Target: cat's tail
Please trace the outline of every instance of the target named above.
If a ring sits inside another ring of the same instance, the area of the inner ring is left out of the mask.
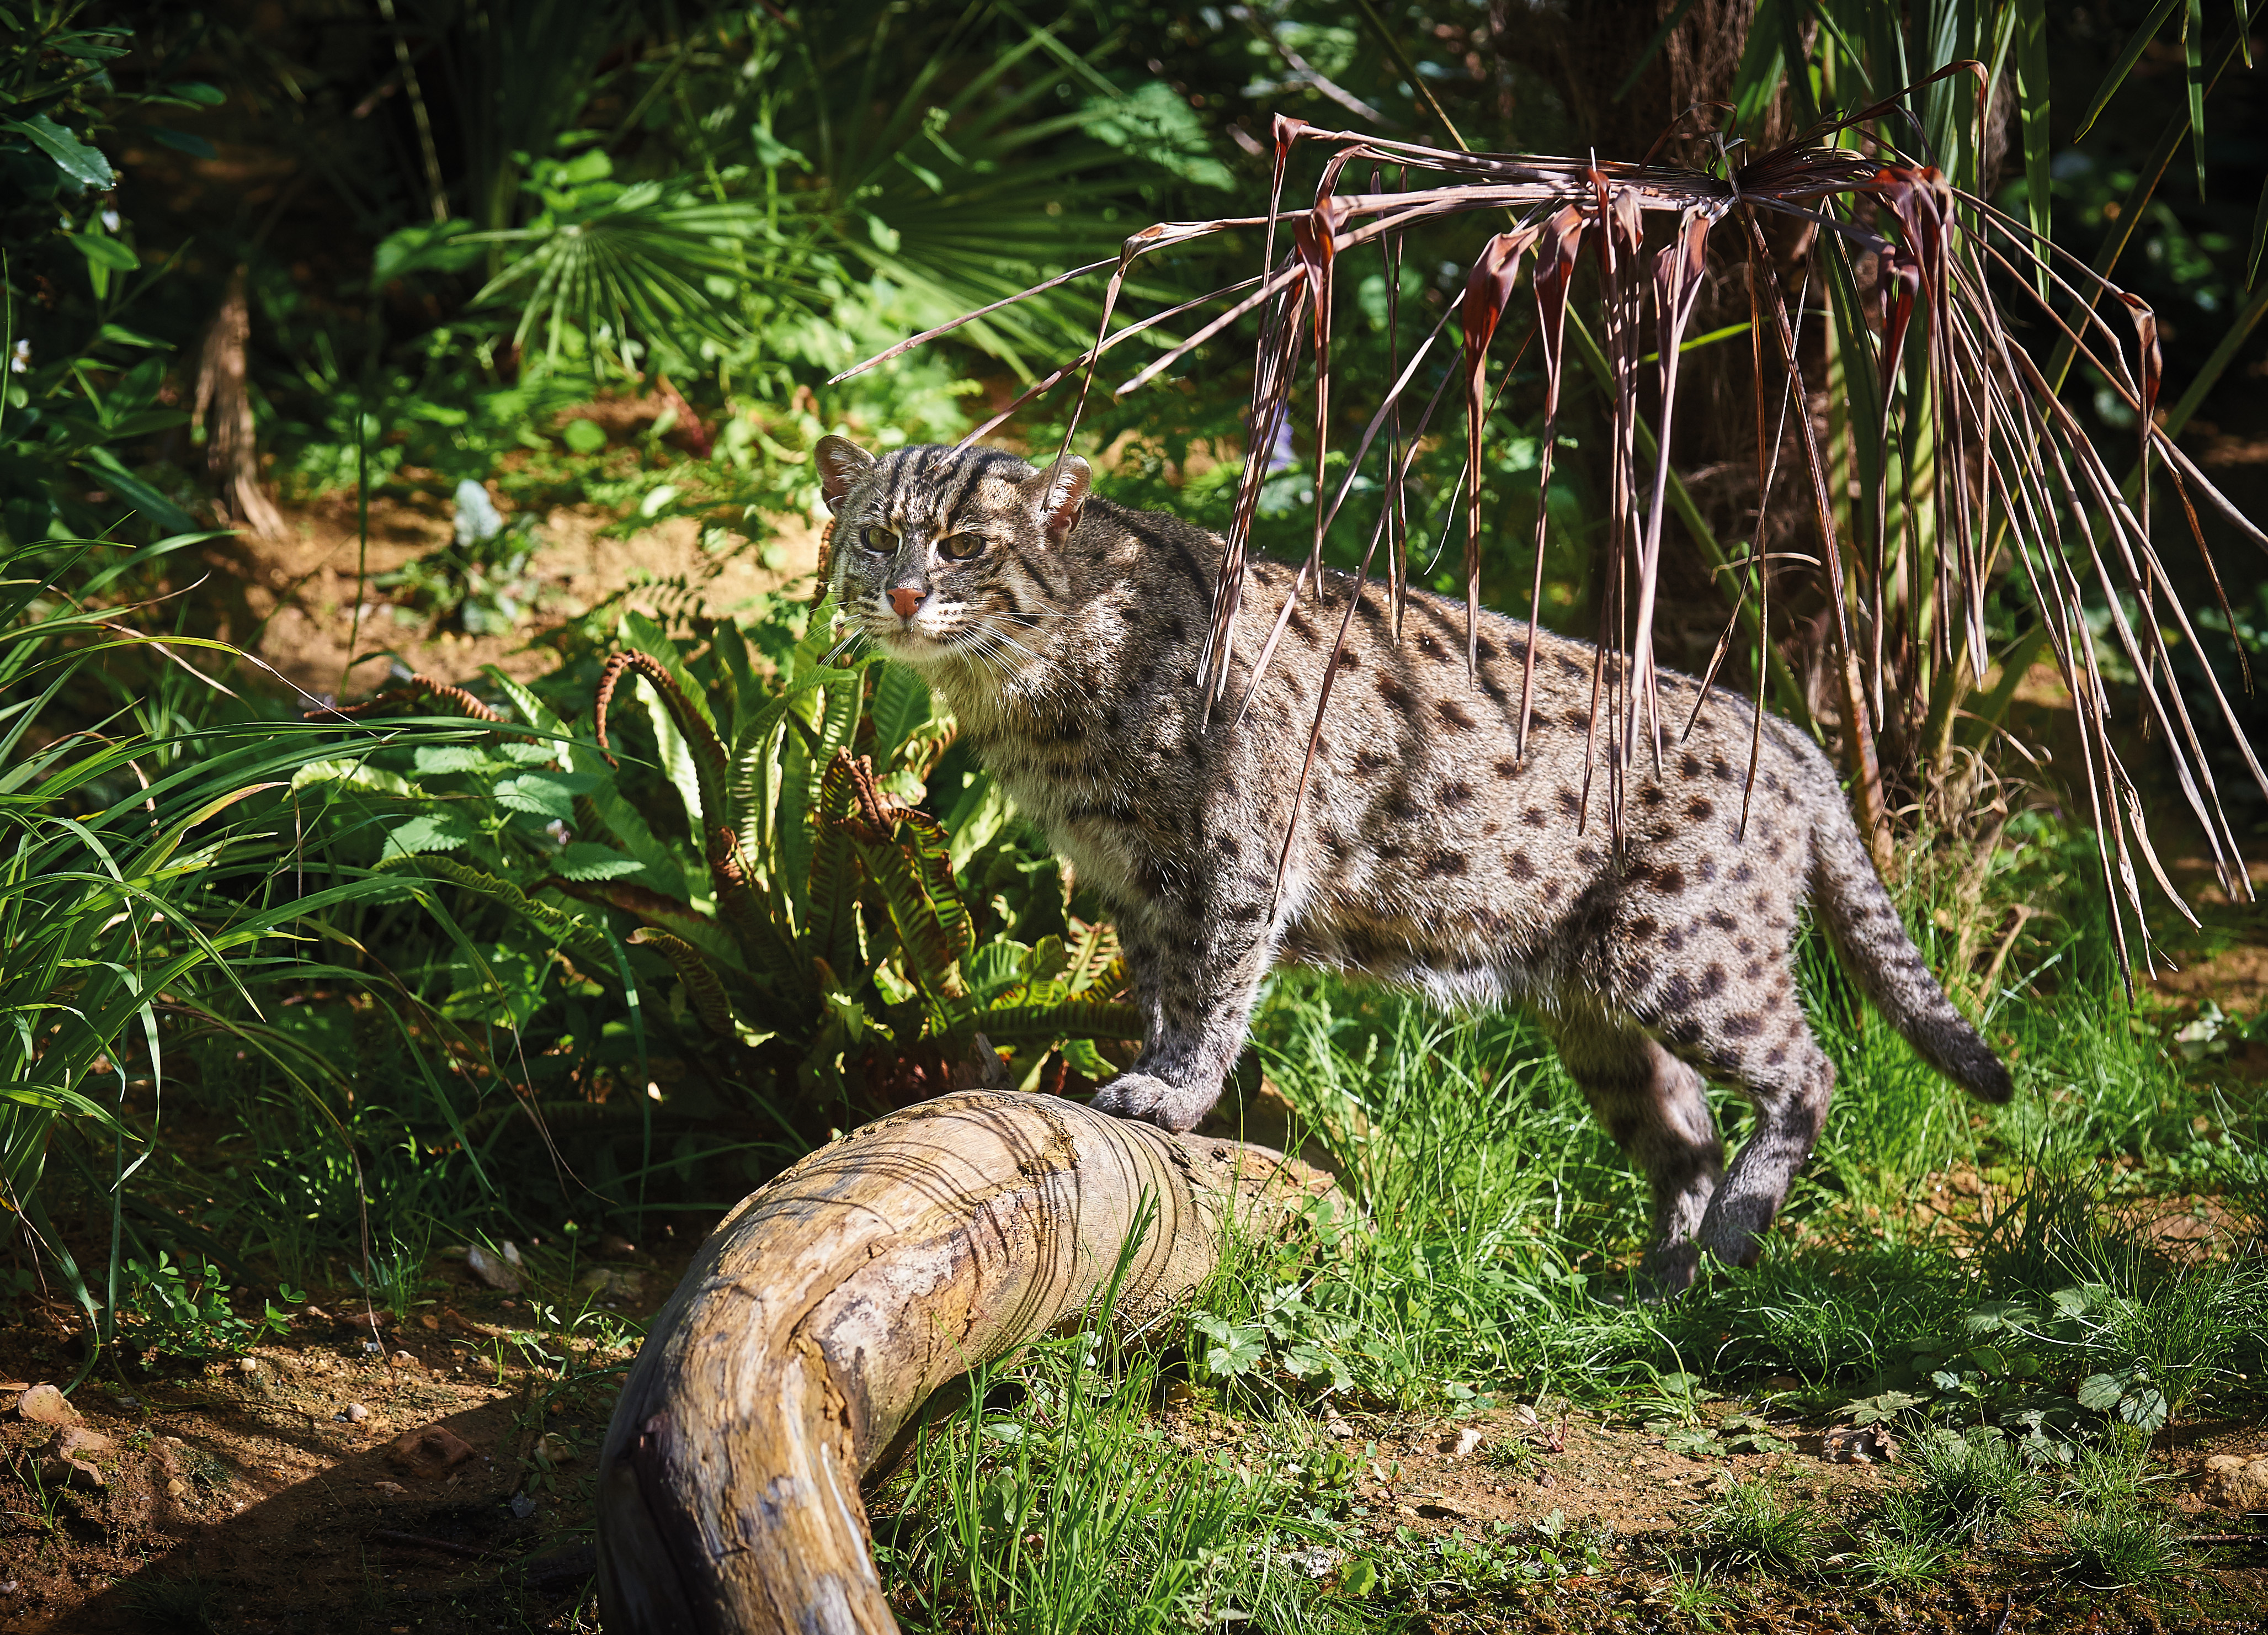
[[[1815,831],[1812,896],[1848,972],[1868,998],[1922,1058],[1974,1096],[1990,1103],[2007,1103],[2014,1093],[2007,1069],[1953,1004],[1927,967],[1910,936],[1846,810],[1836,800]]]

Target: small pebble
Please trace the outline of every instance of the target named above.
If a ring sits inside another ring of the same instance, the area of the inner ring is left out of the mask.
[[[361,1423],[370,1419],[371,1410],[363,1403],[357,1402],[349,1403],[344,1410],[345,1417],[353,1423]]]
[[[422,1368],[422,1363],[416,1356],[405,1350],[394,1353],[390,1359],[390,1364],[394,1368],[407,1370]]]

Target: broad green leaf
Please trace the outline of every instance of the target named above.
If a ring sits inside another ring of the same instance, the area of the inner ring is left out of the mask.
[[[507,810],[564,821],[573,817],[573,798],[578,793],[587,793],[593,781],[584,775],[530,772],[498,781],[493,791],[497,803]]]
[[[139,265],[138,256],[131,248],[120,240],[104,234],[90,232],[70,235],[70,241],[91,264],[112,270],[130,271]]]
[[[917,675],[902,665],[885,663],[875,684],[872,711],[874,726],[873,759],[877,767],[887,766],[909,736],[932,717],[931,691]]]
[[[475,837],[471,826],[451,812],[428,814],[409,819],[388,832],[381,861],[410,854],[451,851],[464,846]]]
[[[2116,1407],[2126,1391],[2127,1382],[2124,1376],[2111,1373],[2097,1373],[2088,1377],[2081,1382],[2075,1395],[2083,1406],[2098,1412],[2108,1412]]]
[[[989,775],[979,772],[956,801],[947,817],[950,857],[955,871],[965,869],[976,855],[991,843],[1016,812],[1012,803],[1004,788]]]
[[[161,144],[199,159],[209,159],[217,157],[217,152],[210,142],[203,137],[166,127],[149,127],[151,136]]]
[[[422,745],[414,751],[412,759],[415,770],[422,774],[475,773],[502,770],[504,766],[482,747],[469,744]]]
[[[169,534],[188,534],[198,531],[198,523],[165,494],[128,470],[108,447],[98,446],[86,449],[77,461],[81,470],[90,470],[99,481],[145,519]]]
[[[336,759],[308,763],[293,774],[289,786],[293,792],[320,783],[343,783],[382,794],[413,798],[423,797],[423,789],[398,774],[372,766],[364,759]]]
[[[511,702],[523,724],[542,732],[564,735],[567,731],[566,723],[529,688],[509,677],[493,665],[484,665],[483,672]]]
[[[108,189],[114,184],[114,173],[101,152],[80,141],[74,134],[46,115],[38,115],[26,120],[0,122],[0,129],[24,136],[53,160],[63,174],[83,188]]]
[[[553,862],[553,871],[563,877],[578,882],[605,881],[644,872],[644,864],[610,847],[594,842],[578,840],[565,847]]]
[[[659,625],[645,616],[634,610],[623,614],[617,629],[617,640],[625,647],[642,652],[655,660],[680,689],[691,710],[715,732],[717,723],[707,702],[706,691],[686,669],[676,645]]]
[[[2169,1417],[2169,1405],[2164,1395],[2154,1387],[2140,1385],[2132,1390],[2119,1402],[2117,1417],[2146,1432],[2154,1432],[2162,1427]]]
[[[684,803],[689,825],[689,836],[698,847],[707,823],[698,772],[692,751],[659,692],[642,675],[634,679],[635,694],[646,712],[656,736],[659,755],[664,772]]]

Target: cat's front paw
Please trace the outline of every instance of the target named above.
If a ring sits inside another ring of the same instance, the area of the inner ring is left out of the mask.
[[[1094,1110],[1122,1118],[1149,1122],[1177,1134],[1193,1128],[1204,1116],[1219,1096],[1175,1085],[1147,1074],[1126,1073],[1100,1088],[1089,1104]]]

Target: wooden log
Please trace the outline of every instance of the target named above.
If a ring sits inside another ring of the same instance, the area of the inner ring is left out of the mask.
[[[743,1202],[711,1237],[652,1330],[625,1385],[600,1460],[597,1515],[601,1613],[610,1635],[881,1635],[896,1628],[873,1564],[858,1484],[936,1388],[1059,1326],[1081,1320],[1105,1297],[1145,1207],[1156,1217],[1129,1258],[1114,1316],[1138,1327],[1170,1310],[1214,1269],[1232,1214],[1262,1233],[1281,1232],[1329,1180],[1270,1150],[1219,1139],[1174,1136],[1055,1098],[973,1091],[945,1096],[866,1126],[810,1156]]]

